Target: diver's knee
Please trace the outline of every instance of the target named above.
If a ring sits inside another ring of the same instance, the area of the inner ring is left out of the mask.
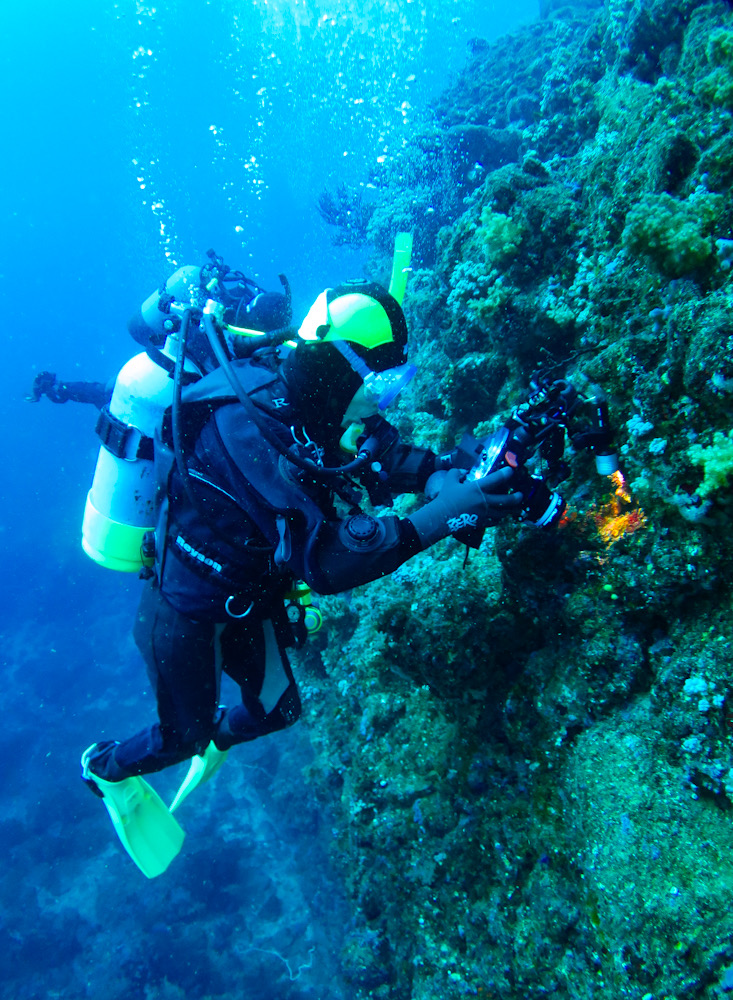
[[[286,728],[295,724],[300,719],[302,708],[301,701],[297,690],[294,685],[291,685],[279,701],[275,710],[269,715],[278,717],[278,724],[277,728]]]
[[[213,738],[215,730],[215,724],[213,720],[209,723],[200,723],[182,730],[169,729],[163,732],[164,750],[188,757],[202,754]]]

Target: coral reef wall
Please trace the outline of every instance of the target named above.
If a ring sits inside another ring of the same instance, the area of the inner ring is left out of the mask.
[[[586,454],[576,455],[564,491],[570,514],[566,526],[548,533],[512,522],[497,527],[464,566],[465,550],[453,540],[413,560],[390,578],[348,596],[326,600],[328,635],[300,656],[299,670],[316,757],[309,774],[315,793],[336,807],[334,856],[347,881],[357,915],[341,959],[356,997],[426,1000],[466,997],[717,997],[733,987],[733,712],[731,636],[733,421],[733,201],[733,11],[728,3],[685,0],[607,0],[607,5],[547,3],[543,20],[490,46],[477,39],[463,74],[395,160],[385,162],[371,180],[379,193],[368,223],[374,277],[385,280],[395,231],[413,229],[417,254],[406,305],[419,376],[397,419],[404,434],[438,449],[452,445],[462,432],[498,427],[537,371],[604,386],[632,499],[621,502]]]

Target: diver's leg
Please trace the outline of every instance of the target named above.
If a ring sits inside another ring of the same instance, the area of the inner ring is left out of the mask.
[[[187,759],[203,750],[211,739],[214,732],[219,686],[219,666],[216,654],[216,634],[222,628],[209,623],[195,622],[178,613],[165,601],[154,584],[149,584],[142,596],[134,632],[135,641],[144,659],[157,701],[159,722],[123,742],[98,744],[88,760],[91,773],[111,781],[118,781],[130,776],[151,773]]]
[[[236,681],[242,691],[242,704],[226,710],[220,715],[214,736],[215,746],[220,750],[226,750],[232,746],[284,728],[296,722],[300,715],[301,703],[285,648],[290,639],[289,625],[283,615],[264,619],[249,619],[226,625],[221,635],[222,669]]]

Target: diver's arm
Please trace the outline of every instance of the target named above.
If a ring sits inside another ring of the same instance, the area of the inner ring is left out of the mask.
[[[427,448],[420,448],[401,441],[396,430],[384,418],[376,418],[368,433],[385,442],[385,448],[378,453],[378,461],[387,475],[388,486],[392,494],[424,492],[427,481],[435,471],[446,471],[453,468],[468,470],[475,464],[476,456],[468,453],[459,447],[440,455]],[[367,434],[358,442],[363,444]]]
[[[384,456],[379,456],[380,463],[387,474],[390,491],[395,495],[403,493],[419,493],[423,492],[428,479],[440,467],[438,457],[431,450],[419,448],[397,441]]]
[[[30,393],[26,398],[30,401],[38,402],[44,395],[53,403],[61,404],[70,400],[74,402],[89,403],[100,409],[108,403],[111,397],[114,381],[106,383],[94,382],[68,382],[59,380],[54,373],[45,371],[39,373],[34,380]]]
[[[58,388],[63,397],[53,402],[64,402],[68,400],[75,402],[92,404],[100,410],[110,402],[112,390],[108,383],[94,382],[58,382]]]
[[[339,593],[389,574],[422,549],[418,534],[409,521],[392,515],[376,518],[363,514],[358,514],[340,521],[325,521],[320,527],[315,538],[307,545],[301,573],[307,584],[320,594]]]
[[[317,593],[328,594],[347,590],[391,573],[409,558],[449,535],[459,536],[467,530],[481,530],[519,512],[523,501],[523,492],[511,488],[516,472],[511,466],[505,467],[478,480],[466,478],[458,469],[439,471],[427,490],[433,498],[405,519],[391,515],[378,518],[360,511],[340,521],[324,521],[305,545],[302,577]]]

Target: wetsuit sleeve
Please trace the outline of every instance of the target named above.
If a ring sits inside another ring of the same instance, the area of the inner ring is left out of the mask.
[[[404,493],[421,493],[430,475],[440,467],[438,456],[428,449],[419,448],[401,441],[397,430],[382,417],[372,417],[366,422],[367,430],[357,442],[359,449],[369,442],[377,447],[376,456],[381,467],[388,475],[387,483],[392,496]]]
[[[53,403],[62,404],[68,401],[92,404],[100,410],[110,402],[114,386],[114,380],[108,383],[92,382],[71,382],[59,380],[52,373],[41,373],[35,380],[31,398],[37,401],[44,394]]]
[[[108,383],[92,382],[64,382],[58,383],[57,391],[60,398],[53,401],[64,402],[68,400],[75,402],[92,404],[100,409],[109,403],[112,392]]]
[[[306,549],[303,570],[305,581],[319,594],[338,593],[369,582],[389,574],[422,549],[418,536],[409,520],[391,516],[376,518],[361,514],[343,521],[324,521]],[[363,536],[369,532],[371,526],[375,528],[374,538],[363,542]],[[357,519],[362,519],[356,531],[353,522]]]

